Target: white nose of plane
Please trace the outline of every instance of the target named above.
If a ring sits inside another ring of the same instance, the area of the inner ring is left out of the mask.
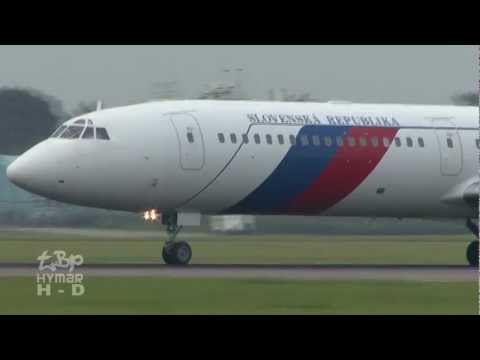
[[[23,161],[18,158],[16,160],[7,167],[6,173],[9,180],[16,185],[21,187],[22,185],[20,184],[24,184],[28,182],[28,177],[29,179],[28,172],[28,168],[29,167],[25,166],[25,161]]]
[[[53,154],[48,151],[48,147],[45,143],[40,143],[20,156],[12,163],[7,167],[6,174],[10,181],[19,187],[24,189],[30,192],[48,197],[55,194],[56,182],[55,183],[56,171],[56,161]]]

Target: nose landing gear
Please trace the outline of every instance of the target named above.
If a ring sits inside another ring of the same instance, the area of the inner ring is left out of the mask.
[[[477,240],[470,243],[467,249],[466,253],[467,259],[470,265],[476,267],[480,266],[479,265],[479,242],[478,238],[479,236],[479,232],[478,223],[476,223],[470,219],[467,219],[466,225],[472,232],[477,238]]]
[[[189,244],[183,241],[179,241],[181,242],[169,243],[165,244],[162,251],[162,257],[165,263],[171,265],[187,265],[191,259],[192,253],[191,246],[190,248]]]
[[[176,212],[171,214],[166,214],[162,216],[162,221],[167,227],[168,240],[166,242],[162,250],[162,257],[165,263],[171,265],[186,265],[190,262],[192,255],[192,251],[190,245],[184,241],[180,241],[176,242],[175,238],[182,228],[182,226],[179,226],[177,222],[177,216]]]

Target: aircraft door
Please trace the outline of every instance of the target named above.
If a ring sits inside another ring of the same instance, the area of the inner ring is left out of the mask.
[[[433,120],[433,125],[435,129],[435,132],[439,146],[440,162],[440,170],[442,175],[457,175],[461,172],[463,165],[463,157],[461,140],[455,125],[450,120]]]
[[[178,114],[172,115],[170,119],[176,131],[178,140],[180,159],[180,165],[183,170],[199,170],[203,168],[205,161],[205,153],[203,137],[200,126],[195,118],[189,114],[186,113],[182,114]]]

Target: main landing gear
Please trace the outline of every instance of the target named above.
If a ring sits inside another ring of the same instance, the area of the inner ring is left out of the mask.
[[[479,231],[478,222],[476,223],[470,219],[467,219],[466,225],[472,232],[477,238],[477,240],[472,242],[471,242],[467,248],[466,256],[469,263],[472,266],[478,267],[479,265],[479,241],[478,239],[479,235]]]
[[[191,248],[187,242],[181,241],[175,241],[176,236],[181,231],[182,226],[178,226],[176,213],[162,215],[162,223],[167,226],[168,239],[165,244],[162,251],[162,256],[165,263],[171,265],[187,265],[190,261],[192,256],[192,252]]]

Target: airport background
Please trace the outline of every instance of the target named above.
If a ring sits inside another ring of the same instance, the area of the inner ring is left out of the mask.
[[[139,229],[159,229],[159,224],[146,227],[141,214],[135,214],[78,207],[46,200],[28,193],[12,185],[6,177],[5,170],[9,163],[19,154],[48,136],[61,123],[72,117],[95,110],[98,102],[91,100],[82,100],[70,110],[66,110],[61,100],[38,89],[19,87],[0,87],[0,226],[43,227],[85,227]],[[424,219],[380,219],[346,218],[246,216],[204,217],[201,226],[193,230],[203,232],[285,234],[303,233],[308,234],[468,234],[463,222],[449,222]],[[256,97],[250,96],[244,88],[243,80],[246,69],[240,67],[224,68],[218,70],[218,79],[205,84],[194,96],[188,96],[181,90],[186,87],[177,81],[154,81],[150,83],[147,97],[133,101],[156,101],[193,98],[200,99],[235,100],[308,101],[326,101],[308,91],[296,92],[285,87],[278,89],[271,87],[264,96]],[[478,94],[467,90],[452,94],[450,102],[457,105],[478,105]]]
[[[467,314],[478,313],[478,277],[465,264],[465,248],[472,238],[464,223],[441,220],[302,217],[204,217],[200,227],[186,228],[180,235],[191,244],[194,254],[191,267],[185,273],[162,267],[161,252],[166,236],[160,223],[146,224],[142,215],[73,206],[50,201],[28,193],[12,185],[5,176],[5,169],[16,156],[50,135],[59,124],[70,118],[96,109],[98,99],[107,107],[170,99],[192,99],[298,101],[348,100],[361,102],[478,105],[476,55],[478,50],[472,46],[337,46],[306,47],[190,46],[171,47],[87,46],[0,46],[0,314],[32,313],[53,314],[220,314]],[[39,265],[34,261],[46,249],[64,249],[67,253],[84,255],[86,268],[86,295],[80,298],[62,297],[41,298],[35,295],[32,271]]]

